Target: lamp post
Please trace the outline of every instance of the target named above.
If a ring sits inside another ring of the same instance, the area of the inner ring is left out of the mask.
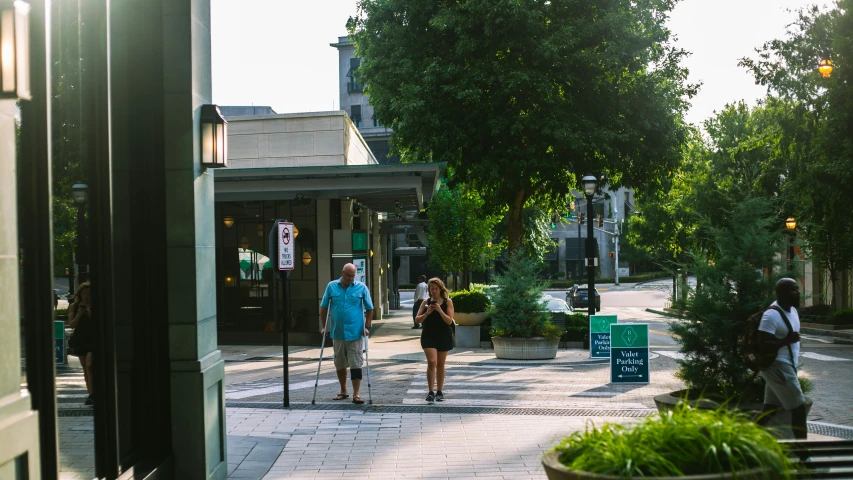
[[[88,280],[89,267],[87,234],[85,216],[85,207],[88,197],[88,185],[82,184],[76,184],[71,187],[72,197],[77,207],[77,246],[76,257],[78,268],[78,285]]]
[[[486,285],[490,284],[491,259],[491,254],[492,242],[490,239],[487,244],[488,249],[489,249],[487,261],[488,261],[488,265],[486,275]]]
[[[794,243],[796,232],[796,228],[797,224],[795,219],[792,217],[788,217],[785,222],[786,228],[789,235],[789,242],[787,260],[788,258],[788,269],[789,271],[793,269],[794,251]]]
[[[587,201],[587,229],[586,252],[586,260],[588,280],[588,314],[591,315],[595,310],[595,258],[593,237],[594,233],[594,229],[592,220],[594,214],[593,197],[596,191],[598,184],[597,178],[591,175],[586,175],[581,180],[581,185]]]

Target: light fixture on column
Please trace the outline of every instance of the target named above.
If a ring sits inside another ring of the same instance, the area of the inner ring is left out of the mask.
[[[30,86],[29,47],[29,22],[30,4],[24,1],[18,0],[10,7],[0,10],[0,98],[18,98],[27,100],[31,99]]]
[[[374,253],[372,249],[369,252],[369,256],[372,258],[374,255]]]
[[[264,228],[263,224],[259,223],[256,228],[256,232],[259,237],[262,237],[264,234]]]
[[[299,233],[299,232],[298,228],[294,225],[292,229],[294,238],[298,237]]]
[[[225,218],[224,216],[223,222],[226,228],[231,228],[235,222],[235,221],[234,217],[230,216],[226,216]]]
[[[302,256],[302,264],[306,266],[310,264],[312,260],[312,258],[309,252],[305,251]]]
[[[221,114],[217,105],[202,105],[200,115],[200,130],[202,165],[209,168],[227,167],[227,122]]]

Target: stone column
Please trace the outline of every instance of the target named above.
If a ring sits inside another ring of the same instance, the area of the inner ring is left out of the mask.
[[[381,244],[381,237],[379,233],[379,222],[377,213],[371,212],[370,217],[369,231],[371,240],[369,248],[375,254],[370,259],[371,265],[373,290],[371,293],[375,309],[374,318],[381,319],[383,314],[388,312],[384,309],[385,301],[385,292],[380,272],[380,268],[384,266],[382,265]]]
[[[3,333],[0,337],[0,434],[0,478],[41,478],[39,461],[38,420],[37,413],[31,410],[29,394],[20,388],[21,376],[21,349],[19,291],[20,287],[18,257],[16,144],[15,121],[16,108],[14,100],[0,100],[0,306],[0,329]],[[0,7],[10,7],[12,2],[0,1]]]
[[[164,63],[164,97],[165,117],[162,127],[166,141],[166,216],[168,269],[165,276],[169,290],[168,312],[170,349],[172,441],[175,456],[175,477],[187,479],[223,479],[227,476],[224,383],[224,363],[217,345],[213,171],[200,166],[199,117],[201,105],[211,103],[210,0],[163,0],[163,9]]]

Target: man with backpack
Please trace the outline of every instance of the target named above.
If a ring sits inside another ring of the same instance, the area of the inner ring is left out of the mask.
[[[766,383],[763,409],[757,416],[757,422],[765,426],[781,407],[791,411],[791,428],[796,439],[807,439],[805,398],[800,386],[796,368],[800,347],[800,323],[797,310],[800,300],[800,289],[795,279],[783,278],[776,283],[775,289],[776,301],[763,313],[758,329],[759,349],[769,355],[776,351],[775,360],[760,372]]]

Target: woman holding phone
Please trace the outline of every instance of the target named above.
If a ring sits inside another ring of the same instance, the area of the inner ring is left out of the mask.
[[[423,331],[421,337],[421,345],[428,362],[427,372],[428,394],[426,398],[426,402],[443,401],[444,397],[442,390],[445,376],[445,363],[448,351],[452,350],[452,326],[454,311],[452,300],[448,297],[448,290],[442,281],[438,278],[433,278],[428,281],[429,298],[421,304],[415,319],[416,322],[423,325]]]
[[[69,327],[74,328],[72,339],[73,346],[83,369],[85,383],[89,395],[84,405],[93,405],[93,377],[92,373],[93,357],[93,352],[95,341],[95,327],[91,312],[91,304],[92,300],[90,284],[87,282],[80,284],[74,294],[75,302],[69,305],[68,318],[70,318]]]

